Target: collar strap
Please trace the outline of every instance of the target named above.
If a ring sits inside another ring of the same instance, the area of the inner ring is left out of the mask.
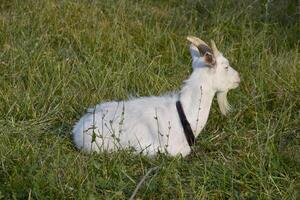
[[[193,146],[195,143],[195,137],[193,133],[192,129],[189,122],[186,117],[185,113],[182,106],[181,102],[179,100],[176,102],[176,106],[179,117],[185,134],[186,139],[189,145],[189,146]]]

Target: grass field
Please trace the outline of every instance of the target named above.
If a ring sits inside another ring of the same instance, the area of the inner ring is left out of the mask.
[[[153,167],[159,167],[148,176],[135,197],[140,199],[300,199],[300,37],[299,2],[295,0],[253,0],[240,1],[236,0],[220,1],[215,0],[153,1],[40,0],[0,0],[0,199],[129,199],[141,178]],[[186,35],[196,35],[207,41],[214,39],[220,49],[231,62],[232,66],[240,72],[242,79],[240,87],[229,94],[229,99],[234,108],[228,117],[221,116],[215,100],[206,128],[198,137],[194,153],[185,158],[172,158],[162,155],[152,159],[125,151],[112,154],[107,153],[87,155],[76,150],[73,146],[70,133],[74,124],[87,108],[102,101],[126,99],[130,96],[140,96],[159,95],[172,90],[179,90],[182,82],[191,72],[191,62],[186,39]]]

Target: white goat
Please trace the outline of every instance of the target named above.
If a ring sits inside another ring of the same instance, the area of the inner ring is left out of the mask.
[[[137,151],[149,155],[154,155],[158,152],[166,153],[173,156],[178,155],[186,156],[190,153],[191,149],[184,131],[176,106],[176,102],[180,101],[195,138],[197,137],[206,124],[214,95],[217,94],[217,98],[220,110],[225,115],[229,109],[229,105],[227,99],[227,92],[231,89],[238,87],[240,80],[238,72],[233,69],[229,64],[228,60],[218,51],[213,40],[211,48],[204,42],[198,38],[190,36],[187,39],[191,42],[190,49],[193,61],[192,65],[193,71],[191,75],[185,82],[180,92],[165,96],[155,97],[145,97],[117,102],[116,101],[103,103],[98,105],[94,108],[90,108],[74,127],[73,134],[74,143],[78,148],[88,152],[95,151],[114,151],[125,148],[132,147]]]

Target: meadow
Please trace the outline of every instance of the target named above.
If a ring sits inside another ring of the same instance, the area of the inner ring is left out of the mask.
[[[102,1],[90,0],[0,0],[0,199],[129,199],[141,179],[151,169],[155,169],[148,175],[136,194],[135,199],[300,199],[300,31],[299,0],[247,0],[243,1],[233,0],[222,1],[188,0],[153,1],[119,0]],[[86,154],[77,150],[72,143],[71,131],[74,124],[88,108],[100,102],[112,100],[125,100],[132,96],[162,95],[167,92],[179,90],[182,83],[191,73],[191,60],[186,39],[187,35],[195,35],[206,41],[213,39],[235,69],[240,72],[242,81],[239,88],[229,93],[229,101],[234,108],[227,117],[222,116],[215,100],[205,129],[199,136],[192,154],[185,158],[162,155],[152,158],[134,154],[129,150],[115,153]]]

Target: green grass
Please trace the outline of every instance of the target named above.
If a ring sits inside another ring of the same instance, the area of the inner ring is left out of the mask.
[[[265,1],[261,0],[195,1],[95,1],[91,0],[67,1],[1,0],[0,6],[0,199],[128,199],[141,179],[151,167],[159,167],[146,180],[135,196],[140,199],[300,199],[300,43],[299,2],[290,0]],[[73,125],[88,107],[100,102],[116,99],[127,99],[129,95],[139,96],[158,95],[173,90],[178,90],[182,82],[191,72],[191,62],[186,39],[186,35],[196,35],[207,41],[214,39],[220,49],[231,62],[232,66],[240,72],[242,79],[239,89],[232,91],[229,98],[235,110],[227,117],[222,117],[214,101],[207,126],[198,139],[194,153],[185,158],[172,158],[162,155],[151,159],[124,151],[112,154],[105,153],[88,155],[77,151],[72,144],[70,133]]]

